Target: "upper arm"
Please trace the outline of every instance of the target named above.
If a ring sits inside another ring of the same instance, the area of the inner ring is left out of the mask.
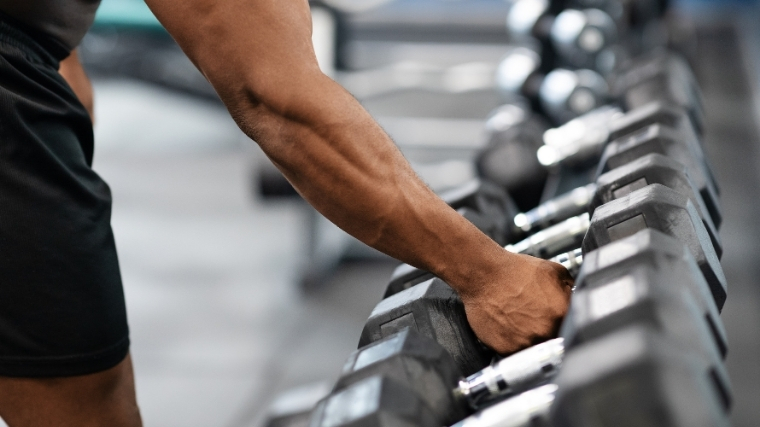
[[[287,110],[301,91],[307,90],[314,77],[320,73],[311,41],[311,16],[307,0],[145,0],[152,11],[192,61],[211,83],[230,110],[239,109],[241,103],[262,103],[275,110]]]

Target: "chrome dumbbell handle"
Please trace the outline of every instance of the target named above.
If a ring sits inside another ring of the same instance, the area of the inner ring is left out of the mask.
[[[454,391],[455,395],[465,399],[472,408],[477,409],[495,400],[519,393],[547,381],[557,373],[564,356],[564,339],[556,338],[521,351],[498,361],[465,379],[461,380]]]
[[[556,384],[548,384],[526,392],[487,408],[459,422],[451,427],[530,427],[536,425],[537,420],[548,420],[550,408],[554,401],[558,388]]]
[[[519,242],[512,245],[508,245],[504,248],[510,252],[530,255],[541,258],[549,258],[560,254],[564,251],[571,250],[579,247],[590,225],[590,215],[586,213],[568,219],[536,233]]]

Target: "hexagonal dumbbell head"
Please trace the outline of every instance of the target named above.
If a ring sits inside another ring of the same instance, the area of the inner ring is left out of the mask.
[[[599,206],[626,195],[633,191],[654,183],[659,183],[689,197],[697,209],[715,248],[719,256],[722,252],[722,246],[716,226],[699,191],[691,180],[687,169],[682,163],[658,153],[651,153],[609,171],[599,176],[596,182],[597,186],[595,194],[588,207],[589,212],[593,214],[594,210]]]
[[[685,352],[680,345],[648,328],[636,327],[623,330],[575,349],[567,355],[562,368],[556,379],[558,390],[550,412],[553,427],[580,427],[591,426],[608,427],[631,426],[671,427],[702,427],[729,426],[728,407],[724,392],[725,386],[713,372],[709,363],[697,354]]]
[[[319,403],[311,414],[309,427],[385,427],[408,426],[439,427],[440,424],[422,399],[412,390],[400,383],[383,375],[376,375],[364,379],[343,390],[331,394]]]
[[[698,189],[714,223],[721,223],[714,218],[721,218],[717,190],[713,184],[712,175],[703,159],[695,151],[695,147],[691,146],[672,128],[659,124],[653,124],[641,129],[639,132],[615,140],[608,144],[605,149],[599,164],[598,175],[614,169],[648,154],[657,153],[673,159],[685,166],[691,180]]]
[[[448,352],[434,341],[419,334],[415,331],[407,328],[382,340],[370,344],[352,353],[343,367],[341,375],[335,386],[334,391],[339,391],[373,375],[382,374],[403,384],[417,393],[428,406],[442,425],[448,425],[465,417],[465,407],[456,401],[451,391],[459,379],[459,370]]]
[[[659,184],[653,184],[599,207],[595,211],[582,246],[584,254],[615,241],[628,237],[646,228],[656,229],[677,239],[684,244],[695,259],[720,307],[727,296],[725,276],[706,229],[694,205],[688,197],[676,191]]]
[[[488,365],[494,354],[480,343],[468,323],[462,302],[454,290],[442,280],[436,278],[419,284],[383,300],[377,304],[364,326],[359,343],[360,348],[407,328],[410,328],[438,342],[453,358],[462,375],[469,375]]]

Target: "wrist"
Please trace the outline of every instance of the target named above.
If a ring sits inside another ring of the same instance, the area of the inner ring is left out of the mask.
[[[453,261],[446,264],[435,274],[454,288],[463,300],[471,300],[496,283],[503,283],[505,278],[513,268],[514,263],[518,261],[518,256],[507,251],[489,238],[479,233],[482,237],[468,245],[457,245],[452,257]]]

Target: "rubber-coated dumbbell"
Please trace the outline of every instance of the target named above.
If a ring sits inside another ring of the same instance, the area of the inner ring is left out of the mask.
[[[511,219],[519,211],[507,192],[499,186],[480,179],[474,179],[452,189],[445,191],[439,195],[446,203],[475,225],[480,230],[502,246],[513,237],[515,233],[514,226]]]
[[[420,396],[407,386],[385,375],[379,374],[364,379],[342,390],[332,393],[318,403],[311,414],[309,427],[393,427],[402,426],[441,427],[431,410]]]
[[[684,108],[687,112],[698,134],[702,135],[704,128],[704,105],[701,91],[692,70],[684,58],[678,54],[670,51],[659,50],[630,60],[608,78],[612,95],[626,111],[634,109],[656,101],[663,101]]]
[[[529,100],[534,110],[542,113],[557,126],[607,103],[609,99],[609,87],[604,78],[595,71],[588,69],[572,70],[558,68],[545,73],[541,69],[541,60],[537,53],[526,48],[514,48],[506,55],[497,68],[496,83],[508,102],[523,96]]]
[[[520,210],[524,211],[535,207],[540,201],[541,195],[547,180],[549,170],[539,162],[535,152],[543,145],[543,135],[549,126],[544,118],[532,112],[529,106],[514,102],[503,105],[492,111],[486,122],[486,145],[477,155],[475,163],[479,176],[506,189]]]
[[[355,351],[348,357],[333,391],[337,392],[371,376],[381,374],[393,379],[415,391],[430,409],[441,425],[449,425],[465,417],[469,411],[464,402],[457,401],[452,392],[461,377],[461,373],[449,353],[435,341],[410,328],[406,328],[379,341],[374,342]]]
[[[614,20],[602,10],[593,8],[580,10],[574,9],[566,9],[554,14],[547,0],[520,0],[513,3],[507,17],[507,30],[513,38],[534,38],[541,42],[544,60],[555,60],[546,66],[565,66],[575,68],[588,68],[607,71],[615,68],[616,60],[614,46],[618,39],[618,29]]]
[[[582,243],[583,254],[602,246],[634,234],[642,229],[653,228],[672,236],[684,243],[693,255],[715,296],[718,306],[722,307],[726,297],[726,281],[715,248],[694,204],[687,196],[660,184],[652,184],[597,207],[592,218],[585,214],[571,218],[537,233],[516,244],[507,246],[507,250],[543,258],[551,257],[576,248]]]
[[[455,427],[583,427],[592,425],[602,427],[615,427],[623,425],[670,427],[728,426],[729,399],[727,395],[727,387],[714,372],[714,366],[701,355],[685,352],[679,344],[646,327],[632,327],[620,331],[575,349],[567,355],[554,384],[545,385],[494,405],[456,424]]]

